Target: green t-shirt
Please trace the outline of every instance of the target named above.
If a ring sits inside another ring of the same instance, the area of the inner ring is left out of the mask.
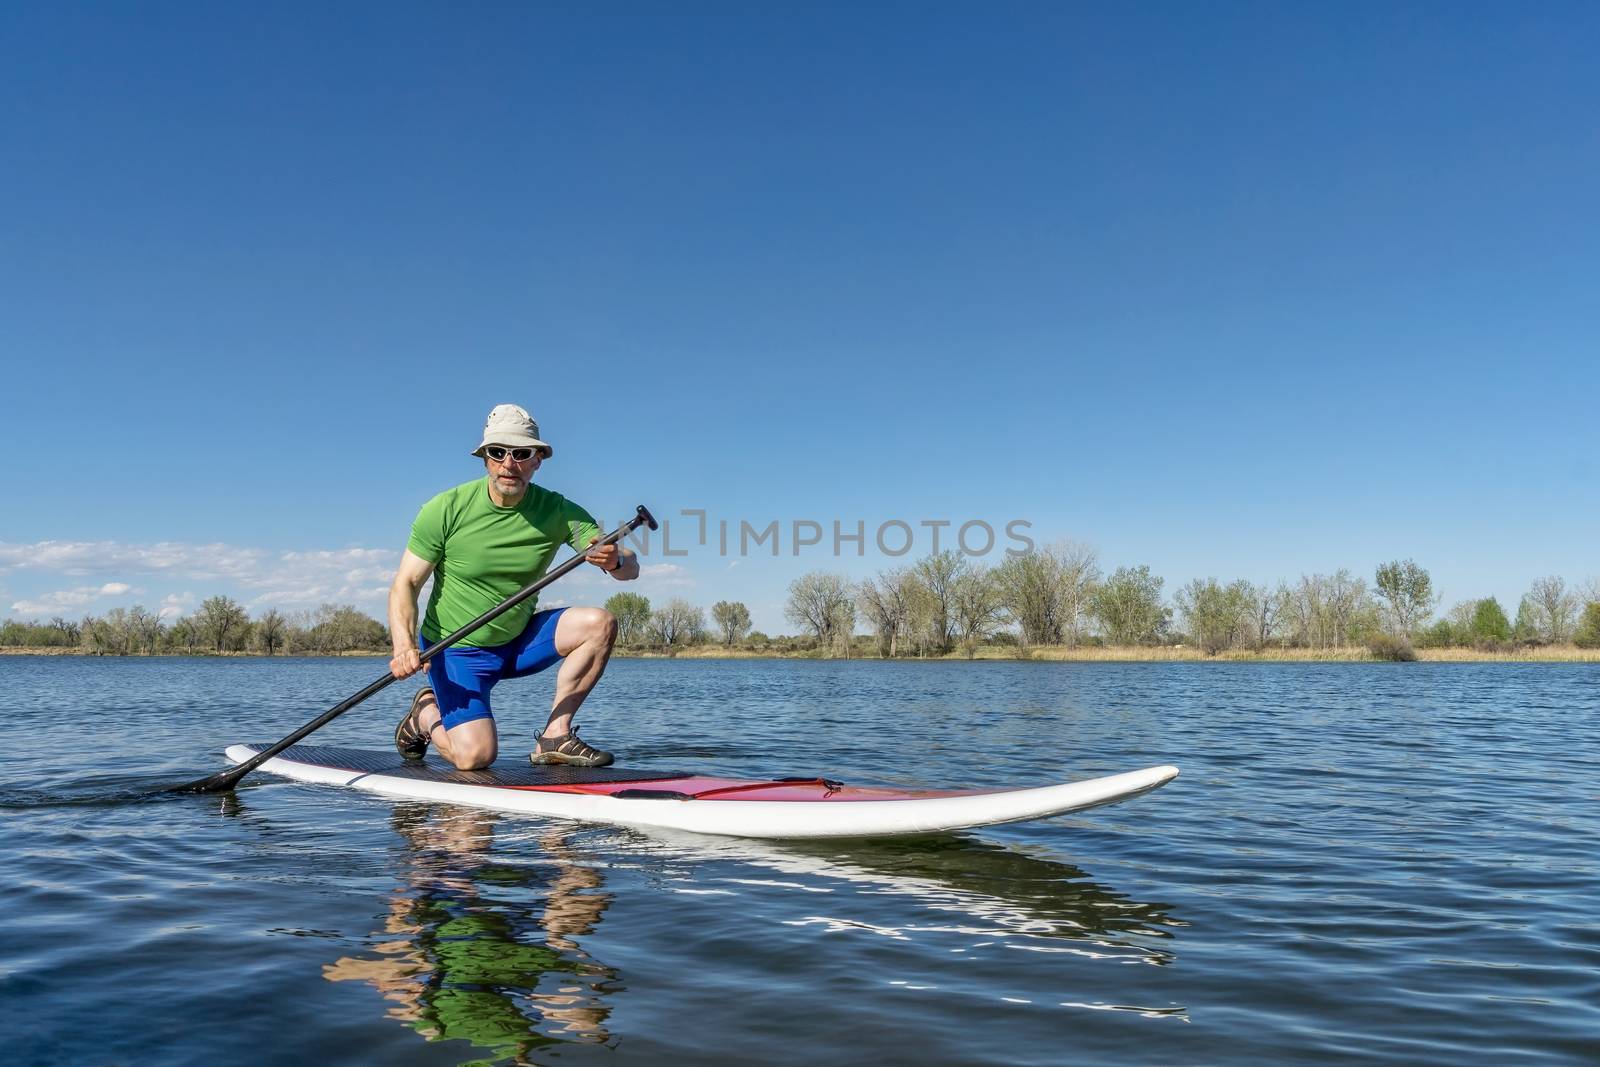
[[[516,506],[500,508],[489,498],[487,476],[443,492],[425,503],[414,521],[407,547],[412,553],[434,564],[433,586],[421,627],[424,638],[435,642],[494,607],[545,573],[563,542],[581,552],[601,531],[590,513],[554,492],[532,484]],[[460,646],[485,647],[506,644],[520,635],[537,609],[535,596],[459,641]]]

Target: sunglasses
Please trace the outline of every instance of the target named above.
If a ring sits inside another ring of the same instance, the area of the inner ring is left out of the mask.
[[[504,446],[491,445],[485,447],[483,451],[487,457],[497,462],[504,462],[508,457],[517,462],[527,462],[539,451],[535,448],[525,447],[508,448]]]

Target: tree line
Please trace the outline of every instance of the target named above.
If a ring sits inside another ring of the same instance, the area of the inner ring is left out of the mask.
[[[1232,649],[1297,648],[1316,650],[1363,646],[1390,658],[1407,658],[1414,646],[1501,649],[1517,646],[1573,644],[1600,648],[1600,581],[1574,588],[1559,576],[1541,577],[1522,596],[1514,621],[1494,597],[1461,601],[1436,618],[1439,603],[1429,572],[1411,560],[1395,560],[1378,566],[1370,583],[1346,569],[1264,584],[1199,577],[1178,588],[1167,602],[1163,579],[1145,566],[1124,566],[1104,575],[1093,549],[1066,542],[1009,557],[993,568],[952,551],[932,555],[908,567],[885,570],[859,583],[823,570],[805,574],[789,586],[786,617],[821,647],[848,654],[858,622],[871,631],[881,656],[941,654],[987,642],[1074,646],[1087,643],[1122,646],[1193,644],[1212,654]]]
[[[1408,558],[1376,567],[1371,583],[1345,569],[1265,584],[1195,578],[1166,598],[1163,579],[1145,566],[1122,566],[1105,575],[1092,548],[1067,542],[1013,555],[992,567],[952,551],[933,554],[908,567],[888,569],[859,582],[826,570],[807,573],[790,584],[784,616],[801,634],[771,637],[752,628],[751,613],[741,601],[718,601],[709,612],[679,597],[655,607],[639,593],[617,593],[604,604],[617,619],[621,647],[672,651],[709,642],[765,652],[810,649],[849,656],[857,652],[859,627],[869,631],[866,649],[886,657],[940,655],[985,644],[1040,646],[1191,644],[1213,654],[1232,649],[1297,648],[1315,650],[1362,647],[1392,658],[1407,658],[1413,647],[1469,647],[1500,651],[1519,646],[1564,645],[1600,649],[1600,580],[1573,587],[1558,575],[1536,579],[1510,616],[1495,597],[1459,601],[1442,614],[1429,572]],[[389,649],[387,627],[349,605],[327,604],[292,616],[271,608],[253,618],[232,598],[219,596],[206,599],[194,613],[167,623],[140,605],[71,621],[0,622],[0,647],[64,647],[111,655],[229,653],[320,655]]]
[[[383,651],[389,648],[387,627],[348,604],[324,604],[313,610],[290,614],[271,608],[252,618],[244,607],[225,595],[206,599],[194,613],[168,622],[142,606],[115,608],[100,616],[87,615],[75,623],[59,616],[43,623],[8,620],[0,624],[0,647],[75,648],[100,655],[213,654],[252,652],[261,654],[325,655],[356,651]]]

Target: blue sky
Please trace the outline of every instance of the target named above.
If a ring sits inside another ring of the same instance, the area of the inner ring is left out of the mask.
[[[1596,408],[1600,327],[1600,72],[1589,49],[1600,23],[1593,5],[808,5],[744,15],[738,5],[608,5],[603,15],[535,5],[17,5],[0,8],[5,165],[0,171],[0,357],[4,363],[0,616],[74,615],[137,602],[177,613],[213,591],[296,610],[334,599],[373,611],[418,505],[477,473],[468,452],[489,406],[508,400],[531,408],[558,451],[540,479],[610,519],[637,504],[785,528],[783,555],[652,554],[642,593],[749,603],[761,628],[781,632],[785,585],[809,568],[865,575],[894,564],[870,544],[880,523],[938,521],[1026,522],[1039,543],[1069,537],[1096,546],[1104,567],[1147,562],[1172,588],[1198,575],[1272,580],[1414,556],[1450,601],[1491,594],[1513,603],[1537,575],[1600,575]],[[789,550],[795,520],[867,526],[866,556]],[[568,582],[552,598],[592,602],[612,590],[598,575]]]

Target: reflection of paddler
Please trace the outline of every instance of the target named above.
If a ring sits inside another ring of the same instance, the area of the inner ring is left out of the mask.
[[[395,809],[394,826],[410,845],[411,885],[391,897],[383,932],[393,938],[374,946],[380,958],[343,958],[323,970],[330,981],[366,980],[397,1005],[388,1012],[431,1040],[466,1040],[503,1058],[569,1040],[598,1043],[610,1040],[604,1025],[611,1009],[600,998],[614,989],[615,972],[592,960],[572,938],[592,931],[612,898],[602,892],[599,872],[575,863],[562,831],[551,830],[539,842],[558,869],[546,888],[546,906],[535,921],[528,904],[494,891],[501,886],[525,891],[541,869],[492,863],[490,852],[496,815],[487,812],[402,806]]]

